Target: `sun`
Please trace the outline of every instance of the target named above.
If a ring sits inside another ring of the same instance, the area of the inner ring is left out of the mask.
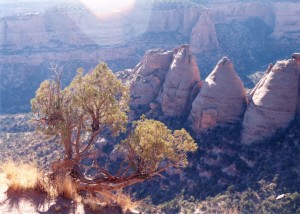
[[[91,12],[95,15],[100,18],[104,18],[112,16],[120,13],[125,12],[131,9],[134,5],[136,0],[80,0],[81,3]]]

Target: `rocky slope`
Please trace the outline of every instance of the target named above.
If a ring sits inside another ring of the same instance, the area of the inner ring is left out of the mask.
[[[219,205],[229,204],[241,212],[257,213],[262,212],[281,213],[287,210],[292,213],[297,213],[299,209],[299,197],[300,159],[299,152],[300,122],[299,118],[293,121],[288,128],[288,122],[295,118],[299,101],[299,74],[300,54],[292,54],[292,59],[277,62],[274,66],[270,66],[264,76],[249,96],[250,103],[247,107],[242,135],[250,137],[244,134],[253,134],[254,138],[245,138],[250,141],[245,143],[240,141],[241,129],[239,122],[245,109],[246,97],[242,82],[237,75],[231,61],[225,57],[221,59],[212,73],[203,81],[201,89],[193,103],[196,105],[198,99],[204,101],[199,103],[200,114],[195,114],[202,117],[201,110],[203,103],[208,106],[212,105],[219,110],[218,116],[227,113],[233,126],[224,126],[221,120],[216,120],[213,129],[203,129],[197,134],[192,133],[199,146],[198,152],[189,156],[189,165],[182,173],[178,170],[168,170],[164,175],[167,179],[149,181],[129,188],[125,190],[135,195],[138,199],[148,197],[154,205],[165,203],[162,208],[165,212],[177,213],[183,210],[177,203],[187,200],[195,205],[195,201],[211,200]],[[44,167],[61,154],[58,145],[32,132],[32,128],[27,122],[28,115],[17,115],[19,116],[0,117],[0,142],[2,158],[10,157],[35,158],[38,164]],[[151,83],[139,79],[152,81],[157,73],[162,72],[165,76],[158,85],[160,91],[168,80],[167,76],[173,74],[171,80],[189,85],[190,81],[185,81],[183,74],[191,75],[196,71],[194,63],[187,63],[192,56],[187,46],[182,46],[171,51],[160,49],[148,51],[145,56],[135,69],[123,71],[118,76],[132,85],[138,84],[142,87]],[[99,140],[95,149],[101,150],[100,159],[101,163],[119,160],[114,152],[115,141],[110,138]],[[256,138],[255,133],[247,132],[253,130],[250,123],[254,123],[258,120],[254,127],[259,131],[264,129],[268,125],[270,130],[267,134],[281,128],[285,130],[281,135],[274,139],[268,139],[268,135],[261,134]],[[205,213],[210,206],[204,202],[196,209],[200,209]],[[158,117],[172,122],[178,120],[178,116]],[[154,116],[154,113],[163,113],[150,110],[148,116]],[[227,200],[225,196],[215,196],[220,193],[231,196]],[[162,93],[167,93],[173,89],[166,87]],[[152,99],[160,105],[157,95]],[[179,125],[184,126],[182,117]],[[186,211],[194,213],[195,209]],[[140,105],[132,108],[139,108],[144,105]],[[185,65],[184,70],[179,65]],[[254,142],[257,140],[263,140],[263,142]],[[240,115],[235,113],[241,111]],[[281,127],[277,126],[281,122]],[[16,123],[13,127],[11,123]],[[182,206],[187,206],[186,202]],[[190,92],[194,91],[191,87]],[[280,196],[284,198],[277,199]]]
[[[34,0],[21,3],[9,1],[0,1],[0,68],[1,82],[0,86],[1,100],[0,112],[20,112],[29,111],[29,101],[41,81],[52,76],[48,71],[49,61],[56,61],[63,66],[66,73],[65,78],[66,83],[74,76],[78,67],[89,69],[101,61],[106,61],[113,70],[121,70],[135,65],[146,50],[159,47],[166,49],[171,49],[182,44],[191,43],[191,50],[195,54],[204,76],[212,70],[216,60],[225,55],[229,56],[239,68],[238,72],[244,75],[261,69],[265,64],[278,58],[286,58],[287,54],[296,51],[295,47],[299,44],[300,27],[296,17],[300,10],[299,3],[290,1],[261,3],[256,1],[245,2],[233,1],[220,2],[212,1],[145,1],[139,0],[123,11],[115,11],[103,16],[92,7],[87,6],[80,1],[47,1],[41,2]],[[271,50],[272,55],[263,50]],[[239,54],[243,50],[243,55]]]

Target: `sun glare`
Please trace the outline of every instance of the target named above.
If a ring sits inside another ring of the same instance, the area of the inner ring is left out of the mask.
[[[134,6],[135,0],[80,0],[81,3],[89,10],[95,15],[100,18],[112,16],[129,10],[130,9]]]

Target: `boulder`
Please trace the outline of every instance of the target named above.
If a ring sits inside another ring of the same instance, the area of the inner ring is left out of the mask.
[[[140,106],[146,106],[148,107],[151,102],[155,101],[156,97],[157,97],[169,68],[173,58],[173,51],[166,51],[162,49],[151,50],[147,51],[145,55],[139,64],[133,70],[131,75],[133,76],[131,81],[130,92],[130,105],[132,108],[136,108]]]
[[[195,99],[192,104],[192,109],[189,116],[188,120],[192,127],[195,132],[200,132],[200,131],[208,128],[212,128],[219,124],[235,123],[241,121],[246,107],[247,103],[246,93],[242,82],[234,69],[232,62],[227,57],[223,57],[209,76],[205,80],[202,87],[200,92]]]
[[[266,138],[274,136],[276,132],[287,128],[290,123],[294,118],[297,110],[299,83],[300,63],[293,57],[295,59],[286,60],[277,62],[274,66],[270,65],[264,76],[251,93],[251,100],[244,117],[242,135],[242,143],[247,144],[262,140]]]
[[[159,103],[160,102],[163,113],[169,116],[183,116],[188,114],[189,108],[189,102],[191,102],[195,96],[194,94],[199,91],[200,84],[200,74],[197,63],[195,58],[191,53],[188,45],[185,45],[178,48],[174,49],[174,53],[173,60],[171,64],[168,72],[164,81],[162,89],[158,98]]]

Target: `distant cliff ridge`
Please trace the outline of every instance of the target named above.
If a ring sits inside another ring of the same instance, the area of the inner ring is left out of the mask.
[[[98,17],[79,1],[45,1],[41,2],[33,0],[22,3],[11,1],[0,1],[0,69],[1,81],[0,88],[1,100],[0,113],[26,112],[30,110],[29,102],[40,82],[52,75],[48,72],[49,61],[55,61],[64,67],[66,84],[74,76],[78,67],[83,67],[87,70],[94,66],[100,61],[105,61],[114,70],[123,70],[129,67],[134,67],[147,50],[159,47],[169,50],[184,44],[190,43],[190,50],[194,55],[202,72],[202,76],[206,77],[216,64],[214,63],[223,56],[228,56],[234,61],[239,74],[243,81],[247,80],[246,75],[263,69],[268,62],[281,58],[287,58],[291,52],[296,52],[300,44],[300,26],[298,19],[300,12],[300,2],[290,1],[280,1],[264,3],[257,1],[242,2],[236,1],[221,2],[213,1],[136,1],[132,7],[124,11],[115,11],[112,16]]]
[[[297,18],[300,12],[299,3],[295,2],[271,2],[267,3],[253,2],[248,2],[244,3],[240,2],[214,3],[204,5],[200,4],[188,4],[184,7],[179,8],[180,5],[176,5],[176,0],[166,5],[157,3],[153,6],[150,2],[147,6],[137,2],[134,8],[123,13],[117,13],[113,16],[105,18],[99,18],[90,12],[85,6],[78,3],[72,7],[68,7],[68,5],[61,5],[59,9],[55,7],[51,7],[39,12],[39,8],[32,9],[32,13],[26,11],[26,4],[17,8],[19,13],[8,14],[4,12],[0,17],[0,46],[5,49],[8,53],[14,53],[27,47],[32,49],[44,47],[46,52],[51,51],[51,49],[61,49],[65,47],[82,47],[90,45],[97,45],[101,47],[108,47],[123,46],[134,41],[138,43],[144,40],[143,35],[149,33],[175,33],[184,38],[185,44],[189,41],[199,47],[197,49],[218,48],[217,36],[214,27],[219,24],[229,24],[234,21],[241,22],[251,18],[259,18],[268,26],[272,29],[271,36],[281,39],[283,38],[290,39],[300,42],[300,27]],[[14,11],[8,5],[0,3],[0,8]],[[62,44],[63,47],[57,47]]]

